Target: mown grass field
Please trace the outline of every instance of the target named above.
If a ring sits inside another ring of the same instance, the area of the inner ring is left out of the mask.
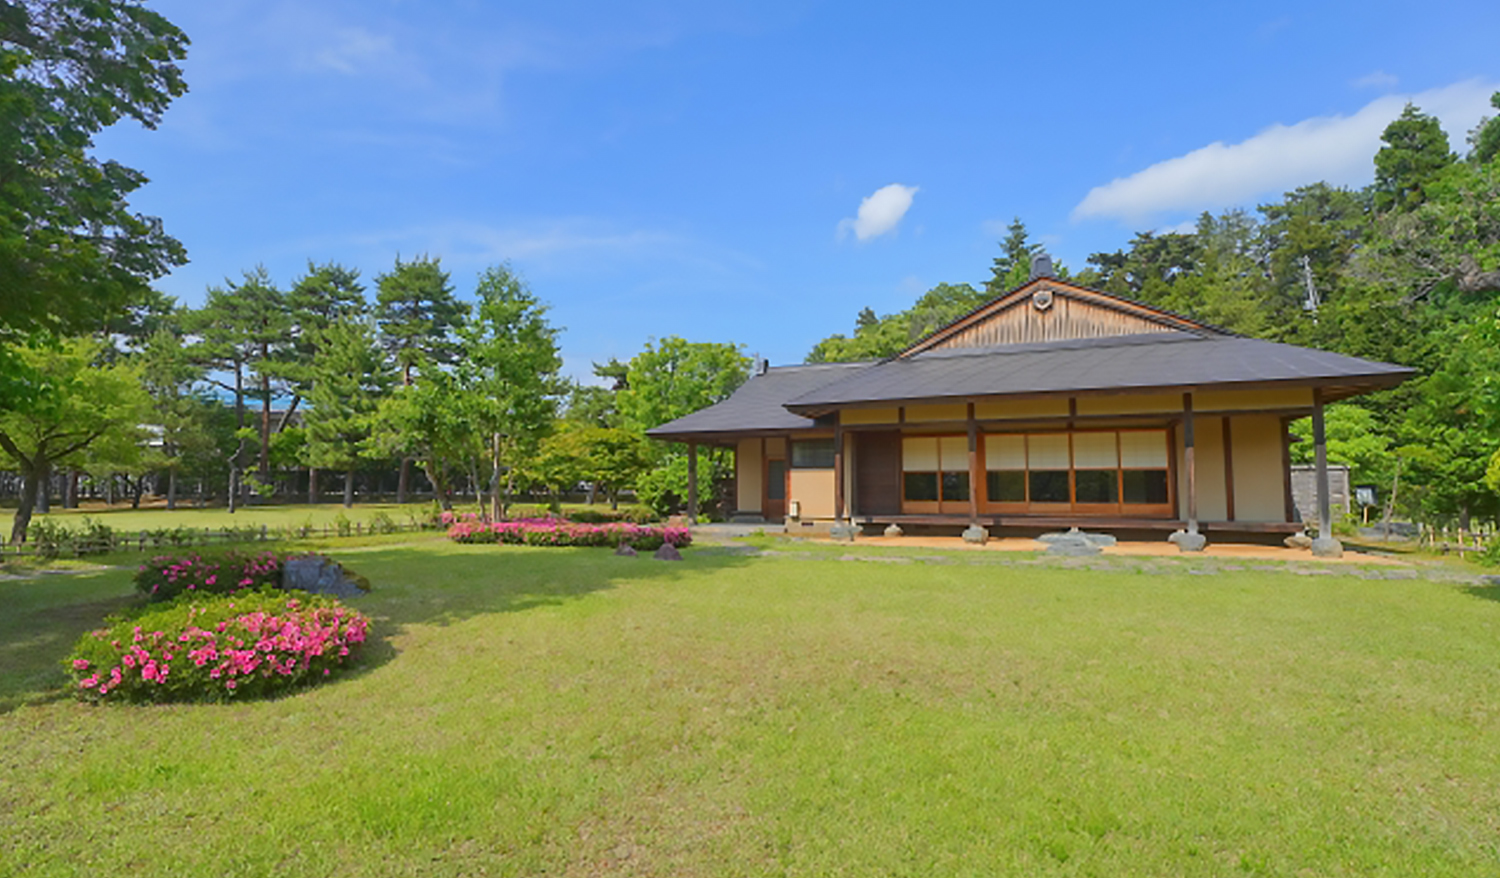
[[[364,671],[280,701],[222,706],[96,707],[49,695],[62,677],[56,663],[74,637],[130,598],[125,570],[0,583],[0,873],[27,875],[1188,875],[1494,875],[1500,856],[1500,594],[1447,584],[1241,570],[1199,576],[1168,568],[1100,570],[990,563],[871,563],[858,548],[816,553],[814,558],[754,557],[694,548],[682,564],[613,557],[608,551],[453,545],[441,541],[333,552],[375,582],[361,606],[380,620]]]

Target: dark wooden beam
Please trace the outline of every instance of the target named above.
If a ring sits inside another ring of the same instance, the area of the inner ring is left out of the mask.
[[[688,442],[688,483],[687,514],[689,524],[696,524],[698,513],[697,468],[697,442]]]
[[[978,427],[975,418],[975,408],[972,402],[967,405],[967,429],[969,492],[968,506],[971,524],[979,524],[979,493],[983,475],[978,446]]]
[[[835,523],[842,524],[845,519],[845,440],[842,425],[836,423],[834,429],[834,501]]]
[[[1194,533],[1198,532],[1197,494],[1195,455],[1195,440],[1193,402],[1192,392],[1184,392],[1183,397],[1183,418],[1186,477],[1187,481],[1187,532]]]
[[[1313,392],[1314,403],[1312,421],[1315,456],[1315,475],[1317,499],[1317,509],[1320,539],[1332,537],[1332,525],[1331,502],[1327,464],[1327,456],[1324,407],[1321,391],[1315,388]]]
[[[1235,509],[1235,501],[1231,417],[1227,414],[1222,417],[1223,435],[1223,454],[1225,477],[1226,507],[1226,519],[1233,522],[1236,518]]]

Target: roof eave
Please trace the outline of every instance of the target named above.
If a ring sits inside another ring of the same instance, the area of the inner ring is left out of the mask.
[[[1335,401],[1396,386],[1416,374],[1416,369],[1403,369],[1365,374],[1271,380],[1252,380],[1228,382],[1205,382],[1101,388],[1087,388],[993,394],[954,394],[874,399],[816,400],[806,403],[789,403],[784,406],[790,412],[806,417],[819,417],[841,409],[909,405],[924,403],[1083,396],[1111,396],[1140,393],[1189,392],[1203,389],[1236,390],[1275,388],[1321,387],[1332,392],[1325,394],[1325,401]]]

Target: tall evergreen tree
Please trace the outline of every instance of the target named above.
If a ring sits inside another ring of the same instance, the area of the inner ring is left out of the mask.
[[[1007,236],[1001,243],[1002,254],[994,259],[992,265],[992,277],[986,284],[986,292],[992,298],[1026,283],[1030,278],[1032,256],[1042,249],[1040,244],[1029,243],[1029,235],[1024,223],[1016,216],[1007,228]]]
[[[562,364],[556,341],[557,330],[546,320],[547,308],[507,265],[489,267],[481,276],[476,290],[477,303],[472,317],[459,331],[462,355],[460,369],[466,391],[475,396],[475,425],[492,439],[494,515],[500,517],[514,487],[513,479],[507,477],[504,504],[497,489],[502,466],[513,473],[522,458],[534,453],[556,417],[557,400],[562,388],[557,373]]]
[[[304,452],[308,466],[344,471],[343,505],[352,506],[354,472],[362,458],[372,455],[372,442],[379,405],[391,387],[392,377],[388,361],[377,346],[373,329],[360,318],[344,317],[317,331],[314,341],[319,353],[313,365],[309,409],[305,416],[307,442]]]
[[[1484,165],[1494,161],[1500,154],[1500,116],[1483,118],[1467,138],[1471,148],[1467,159],[1473,164]],[[1500,111],[1500,91],[1491,96],[1491,106]]]
[[[439,259],[422,256],[412,261],[397,260],[392,271],[377,277],[377,298],[374,312],[382,344],[397,362],[403,387],[413,383],[413,370],[425,363],[444,364],[452,361],[455,349],[453,335],[468,309],[454,297],[449,274],[442,270]],[[410,476],[410,459],[402,458],[398,480],[397,503],[404,503],[408,495]]]
[[[1407,104],[1401,115],[1387,126],[1381,138],[1384,145],[1375,156],[1374,206],[1379,212],[1411,210],[1425,200],[1425,187],[1444,169],[1455,161],[1447,136],[1436,117],[1422,112],[1412,104]]]
[[[91,155],[94,135],[126,117],[153,129],[172,100],[187,91],[178,62],[185,57],[188,38],[165,18],[131,0],[52,0],[0,3],[0,190],[0,411],[43,389],[42,382],[23,380],[26,361],[14,348],[39,333],[59,335],[97,330],[106,317],[149,294],[149,282],[187,260],[182,245],[164,232],[160,220],[131,212],[126,198],[147,180],[139,171]]]
[[[403,385],[412,384],[412,370],[425,360],[441,364],[451,362],[455,351],[453,334],[464,318],[468,308],[454,297],[449,274],[441,269],[440,259],[423,256],[410,261],[398,259],[392,271],[377,277],[377,294],[375,314],[382,344],[393,356],[400,371]]]
[[[270,412],[275,386],[282,378],[290,351],[290,316],[284,295],[276,286],[262,265],[244,273],[241,282],[226,281],[224,286],[210,288],[204,307],[190,315],[188,325],[201,341],[194,347],[201,360],[232,375],[233,385],[214,379],[234,396],[237,428],[245,428],[245,398],[251,394],[261,401],[261,416],[257,431],[259,438],[259,468],[263,482],[269,476],[271,423]],[[240,455],[236,455],[232,469],[243,465]],[[247,389],[247,379],[255,385]]]

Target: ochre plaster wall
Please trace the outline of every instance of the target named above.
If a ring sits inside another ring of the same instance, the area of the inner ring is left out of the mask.
[[[736,507],[738,511],[759,512],[762,508],[762,484],[763,480],[762,459],[762,441],[759,437],[740,440],[736,450],[736,469],[737,473],[736,494]]]
[[[1259,522],[1279,522],[1285,520],[1285,476],[1283,466],[1280,418],[1274,415],[1240,415],[1232,418],[1232,445],[1236,514],[1236,520]]]
[[[834,469],[792,469],[789,476],[790,488],[789,501],[794,500],[800,504],[800,515],[802,519],[832,519],[834,514]]]

